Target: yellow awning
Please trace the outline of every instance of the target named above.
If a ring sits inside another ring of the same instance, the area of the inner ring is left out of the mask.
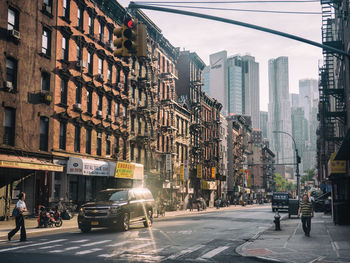
[[[7,155],[0,155],[0,167],[7,168],[19,169],[36,170],[48,171],[63,172],[63,166],[54,164],[44,161],[39,160],[35,158],[24,157]]]

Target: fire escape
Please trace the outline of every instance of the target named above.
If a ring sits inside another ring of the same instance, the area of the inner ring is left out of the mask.
[[[336,63],[340,55],[332,53],[332,52],[323,48],[323,65],[319,69],[319,90],[320,94],[319,115],[320,126],[319,131],[322,146],[320,146],[321,154],[321,163],[327,163],[331,154],[336,151],[336,145],[340,144],[343,138],[343,134],[341,131],[346,121],[346,107],[344,99],[344,87],[341,78],[336,74],[337,70]],[[343,43],[341,39],[342,31],[338,28],[336,28],[334,15],[332,11],[337,8],[336,1],[334,0],[321,0],[322,12],[322,43],[339,49],[343,49]]]

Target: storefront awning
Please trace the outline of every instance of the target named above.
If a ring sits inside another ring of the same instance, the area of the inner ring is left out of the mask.
[[[335,160],[350,160],[350,128],[349,128],[340,147],[334,159]]]
[[[81,159],[83,158],[70,157],[68,161],[67,168],[67,174],[83,175],[94,176],[111,176],[109,164],[109,162],[102,161],[90,159]]]
[[[50,171],[59,172],[63,172],[63,166],[44,161],[34,158],[24,157],[9,155],[0,155],[0,168],[9,168],[18,169],[35,170]]]

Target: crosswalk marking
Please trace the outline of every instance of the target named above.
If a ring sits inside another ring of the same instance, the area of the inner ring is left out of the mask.
[[[66,239],[57,239],[59,240],[47,241],[39,243],[32,244],[28,245],[13,247],[4,249],[0,249],[0,252],[3,252],[8,251],[21,249],[29,247],[44,245],[50,244],[52,243],[56,243],[68,240]]]
[[[222,246],[210,251],[207,253],[201,256],[199,259],[201,258],[202,259],[207,259],[211,258],[225,250],[229,248],[228,246]]]
[[[55,245],[48,246],[42,247],[38,248],[40,249],[47,249],[56,247],[63,246],[61,244],[57,244]]]
[[[183,250],[165,259],[175,259],[184,255],[187,254],[191,253],[202,248],[203,247],[205,246],[203,245],[196,245],[196,246]]]
[[[82,247],[91,246],[97,245],[105,243],[112,241],[113,240],[101,240],[103,241],[99,241],[85,244],[81,245]]]
[[[92,253],[98,251],[102,250],[102,248],[94,248],[92,249],[80,251],[75,253],[75,255],[83,255]]]
[[[116,247],[129,243],[131,243],[131,241],[124,241],[122,242],[121,242],[113,244],[107,245],[107,247]]]
[[[79,240],[71,241],[71,243],[83,243],[91,240],[87,239],[82,239],[84,240]]]
[[[78,249],[81,247],[69,247],[64,249],[58,250],[54,250],[48,252],[52,253],[59,253],[72,250]]]
[[[141,244],[136,246],[130,247],[124,250],[118,251],[113,253],[107,254],[103,254],[97,256],[100,257],[108,258],[120,255],[128,251],[132,251],[142,248],[152,245],[152,243],[147,243],[145,244]]]

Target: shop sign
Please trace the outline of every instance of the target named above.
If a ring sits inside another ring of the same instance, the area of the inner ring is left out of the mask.
[[[336,153],[332,153],[330,159],[328,163],[328,171],[329,175],[332,174],[341,174],[346,173],[346,161],[344,160],[334,160]]]
[[[123,162],[117,162],[116,170],[114,178],[120,178],[133,179],[135,168],[135,164]]]
[[[68,162],[67,169],[67,174],[85,175],[94,176],[109,176],[109,166],[108,162],[104,162],[95,160],[84,159],[72,157],[70,157]]]
[[[210,181],[202,180],[202,189],[205,190],[215,190],[217,189],[217,185],[215,181]]]
[[[180,168],[180,181],[184,181],[184,165],[181,165]]]
[[[56,165],[52,164],[45,164],[30,162],[18,162],[14,161],[0,160],[0,167],[11,168],[36,170],[49,171],[63,172],[63,166]]]
[[[211,167],[211,177],[212,179],[216,179],[216,167]]]
[[[188,161],[186,160],[185,159],[183,164],[184,170],[184,179],[186,182],[189,178],[189,172]]]
[[[197,178],[202,178],[202,166],[203,165],[199,164],[197,166]]]
[[[171,154],[166,154],[166,161],[165,166],[166,164],[166,170],[167,172],[171,172],[172,170],[172,163]]]

